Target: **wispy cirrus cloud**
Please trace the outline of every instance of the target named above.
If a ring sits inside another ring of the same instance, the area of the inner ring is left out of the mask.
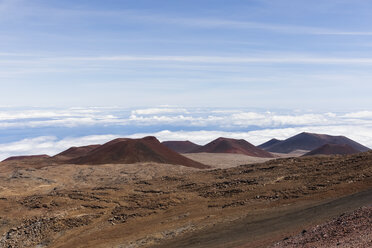
[[[124,64],[133,62],[146,63],[147,66],[153,64],[157,66],[162,63],[168,66],[170,63],[187,64],[194,64],[199,65],[204,64],[215,65],[222,64],[226,65],[230,64],[234,65],[239,64],[259,64],[288,65],[292,64],[317,65],[345,65],[368,66],[372,65],[372,58],[368,57],[358,57],[322,56],[307,54],[303,54],[283,53],[275,55],[275,51],[273,55],[269,56],[265,54],[260,55],[232,56],[165,56],[161,55],[157,56],[118,55],[112,56],[89,56],[73,57],[42,55],[22,55],[7,57],[0,60],[0,64],[10,68],[21,70],[27,70],[27,68],[36,68],[52,71],[62,71],[67,69],[73,71],[78,69],[73,66],[79,66],[78,70],[97,69],[110,64]],[[61,68],[54,68],[59,65]]]
[[[35,16],[42,18],[47,18],[55,22],[59,22],[61,18],[65,19],[67,15],[71,20],[75,19],[92,20],[99,19],[105,22],[109,21],[122,22],[126,22],[130,21],[152,26],[161,24],[164,25],[170,25],[203,29],[235,29],[258,30],[277,33],[288,34],[319,35],[342,36],[372,36],[372,31],[368,30],[342,30],[325,26],[290,25],[271,22],[263,22],[224,18],[211,16],[210,17],[190,16],[175,16],[171,14],[157,13],[150,13],[146,11],[135,9],[118,10],[110,9],[102,10],[86,8],[59,8],[41,4],[31,5],[27,4],[27,1],[17,0],[4,0],[0,2],[0,11],[2,11],[4,16],[12,15],[16,14],[20,18],[31,18]]]
[[[225,56],[128,56],[124,55],[120,56],[113,56],[69,57],[55,57],[45,58],[44,60],[51,62],[59,62],[63,61],[70,62],[78,61],[85,62],[93,61],[108,62],[134,62],[138,61],[143,62],[167,62],[190,63],[209,63],[213,64],[228,63],[243,63],[284,64],[345,64],[368,65],[372,64],[372,58],[338,57],[329,57],[315,56],[303,54],[294,55],[292,54],[283,54],[273,57],[269,56],[241,56],[237,57]]]
[[[159,22],[171,23],[179,25],[196,27],[203,28],[215,28],[248,29],[255,29],[273,32],[282,33],[293,34],[316,35],[346,36],[372,36],[372,31],[339,30],[325,27],[320,27],[297,25],[285,25],[269,23],[261,22],[254,22],[224,19],[210,18],[165,18],[160,17],[160,18],[153,19]]]

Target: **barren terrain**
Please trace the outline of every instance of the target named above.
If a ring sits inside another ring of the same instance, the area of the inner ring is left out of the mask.
[[[0,164],[0,247],[187,247],[264,247],[275,243],[312,225],[320,224],[340,214],[372,203],[372,151],[355,155],[323,157],[284,158],[223,169],[212,169],[204,170],[182,166],[153,163],[91,165],[59,164],[36,159],[29,161],[8,161]],[[222,162],[215,167],[224,167]]]
[[[234,167],[245,164],[259,163],[268,161],[274,159],[272,158],[265,158],[248,156],[243,154],[220,153],[186,153],[182,155],[188,158],[201,163],[207,165],[211,166],[213,168],[217,168],[221,169]]]
[[[367,207],[363,207],[349,213],[344,213],[330,221],[324,224],[315,226],[308,230],[304,230],[299,234],[290,238],[286,238],[281,242],[274,245],[274,247],[317,247],[321,248],[322,247],[326,248],[331,247],[348,247],[352,248],[354,247],[365,248],[372,247],[372,205]]]

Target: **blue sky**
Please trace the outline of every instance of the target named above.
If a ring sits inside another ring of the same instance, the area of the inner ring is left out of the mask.
[[[13,155],[45,153],[52,155],[74,145],[102,143],[116,137],[140,137],[153,134],[162,140],[191,140],[201,145],[220,136],[246,139],[256,145],[274,137],[284,139],[303,131],[344,135],[372,148],[372,27],[372,1],[364,0],[229,0],[176,0],[97,1],[65,0],[0,0],[0,159]]]
[[[3,93],[0,99],[0,106],[50,106],[61,107],[84,106],[119,106],[128,108],[167,105],[193,107],[234,107],[270,109],[277,108],[328,111],[363,110],[372,104],[371,94],[372,90],[372,27],[372,2],[364,0],[317,0],[313,1],[285,0],[270,1],[266,0],[227,1],[211,0],[165,1],[161,0],[133,1],[82,1],[0,0],[0,85]]]

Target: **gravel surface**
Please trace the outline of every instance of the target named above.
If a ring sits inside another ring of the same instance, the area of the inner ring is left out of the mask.
[[[285,239],[279,243],[276,244],[272,247],[328,247],[345,247],[356,248],[354,247],[363,248],[372,247],[372,206],[368,206],[359,209],[351,213],[343,214],[340,216],[325,224],[316,226],[309,230],[304,230],[298,235]]]

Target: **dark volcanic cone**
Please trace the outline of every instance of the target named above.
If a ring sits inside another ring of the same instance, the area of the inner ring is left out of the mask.
[[[54,156],[53,158],[62,159],[71,159],[81,157],[86,155],[91,151],[101,146],[99,145],[87,145],[89,146],[73,147],[72,147]]]
[[[272,146],[278,143],[282,142],[282,141],[274,138],[262,144],[257,146],[257,147],[262,149],[267,150]]]
[[[166,141],[161,143],[164,145],[175,152],[182,153],[187,153],[197,149],[201,147],[201,146],[189,141]]]
[[[171,150],[161,143],[154,137],[146,137],[141,139],[130,139],[122,138],[113,140],[91,151],[84,156],[70,160],[71,163],[80,164],[129,164],[141,162],[153,162],[180,165],[197,168],[209,168],[209,166],[200,163],[187,158]]]
[[[247,140],[239,139],[240,140],[235,139],[225,138],[221,137],[191,152],[200,153],[204,152],[209,153],[227,153],[244,154],[249,156],[260,157],[265,157],[269,158],[274,157],[272,154],[253,145],[246,141]]]
[[[269,147],[267,150],[271,152],[284,153],[288,153],[292,152],[296,150],[304,150],[311,151],[323,145],[327,144],[348,145],[361,152],[369,151],[370,149],[344,136],[333,136],[324,134],[320,134],[308,133],[304,132],[297,135],[280,142]]]
[[[322,155],[349,155],[361,152],[348,145],[341,145],[327,144],[318,148],[313,150],[314,151],[309,152],[302,156]]]

